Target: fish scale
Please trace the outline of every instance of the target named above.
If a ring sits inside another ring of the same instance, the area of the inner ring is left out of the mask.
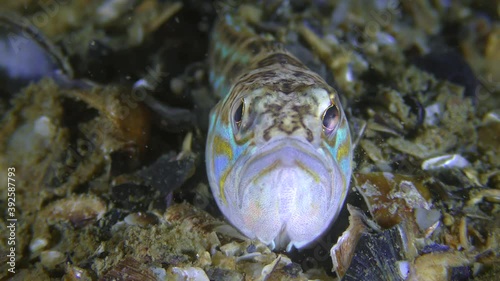
[[[270,54],[277,53],[287,53],[281,44],[277,42],[265,40],[256,35],[251,28],[247,27],[241,20],[234,20],[231,15],[227,15],[223,20],[218,20],[212,33],[209,61],[210,67],[210,81],[215,93],[219,98],[223,98],[227,94],[230,87],[234,81],[242,72],[247,71],[253,68],[265,57]]]
[[[301,248],[313,241],[326,230],[338,215],[344,203],[351,175],[352,163],[352,147],[348,124],[336,90],[328,85],[323,78],[310,70],[278,42],[260,36],[240,18],[227,13],[218,19],[212,32],[209,57],[210,79],[214,94],[221,99],[211,112],[206,151],[207,174],[213,195],[223,214],[238,230],[251,239],[257,239],[277,249]]]

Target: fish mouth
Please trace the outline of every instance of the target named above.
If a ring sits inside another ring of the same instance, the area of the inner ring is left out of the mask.
[[[331,191],[327,190],[332,186],[332,174],[335,170],[335,163],[322,155],[318,152],[319,150],[308,143],[292,139],[282,139],[270,143],[260,148],[255,156],[247,160],[242,169],[240,180],[238,185],[240,189],[240,199],[247,198],[248,193],[254,188],[265,189],[273,189],[279,194],[284,194],[289,195],[296,194],[297,189],[318,188],[322,189],[322,195],[327,196],[326,201],[330,200]],[[283,208],[282,213],[286,215],[288,206],[292,202],[280,202],[280,208]],[[238,205],[241,207],[241,200]]]
[[[321,154],[320,150],[307,143],[294,140],[282,139],[261,147],[256,155],[247,160],[240,171],[240,176],[237,181],[238,191],[238,208],[243,215],[241,223],[249,230],[247,234],[251,238],[255,237],[263,242],[283,248],[288,244],[287,249],[292,245],[298,248],[308,244],[324,231],[338,212],[338,205],[343,202],[342,198],[333,198],[338,192],[339,186],[343,186],[344,181],[337,164],[333,160]]]
[[[292,138],[283,138],[255,147],[241,156],[230,168],[227,175],[227,179],[221,193],[227,201],[218,201],[219,206],[226,217],[240,232],[251,239],[256,239],[277,249],[285,249],[289,250],[293,247],[300,249],[317,239],[330,225],[342,208],[347,190],[345,177],[341,172],[340,167],[335,158],[323,148],[317,147],[310,143]]]

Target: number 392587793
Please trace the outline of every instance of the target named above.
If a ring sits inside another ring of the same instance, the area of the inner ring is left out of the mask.
[[[13,167],[9,167],[7,177],[8,175],[7,184],[7,188],[8,194],[7,192],[8,210],[7,208],[8,213],[8,217],[12,219],[15,218],[15,193],[16,189],[15,180],[15,168]]]

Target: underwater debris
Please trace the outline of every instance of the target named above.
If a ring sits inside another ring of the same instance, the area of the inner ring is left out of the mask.
[[[333,269],[342,280],[466,280],[478,273],[473,271],[473,265],[476,260],[475,254],[454,250],[447,246],[434,243],[427,240],[422,240],[417,233],[413,232],[412,224],[404,221],[387,229],[383,229],[374,222],[370,220],[358,209],[348,204],[348,209],[350,213],[349,227],[338,240],[331,250]]]
[[[427,159],[423,161],[421,166],[423,170],[439,169],[444,168],[444,169],[459,168],[464,168],[470,166],[470,163],[465,158],[460,155],[456,154],[451,154],[453,155],[444,155]]]
[[[43,266],[49,270],[55,269],[57,267],[56,266],[60,265],[66,261],[66,255],[58,251],[53,251],[50,250],[46,251],[42,251],[40,254],[40,261]]]
[[[99,280],[106,281],[120,280],[143,281],[154,281],[159,280],[155,274],[152,269],[140,262],[134,259],[129,257],[120,262],[102,276]]]
[[[388,228],[396,225],[403,221],[415,221],[414,210],[419,209],[429,210],[432,208],[430,192],[418,177],[388,173],[374,172],[375,173],[363,174],[358,173],[354,175],[356,182],[356,189],[360,192],[368,206],[370,212],[377,224],[385,228]]]
[[[500,142],[500,121],[496,120],[491,121],[487,122],[478,128],[478,147],[481,152],[484,156],[488,162],[497,167],[500,167],[500,146],[498,145]]]
[[[82,228],[88,225],[93,224],[98,220],[102,218],[107,210],[107,208],[103,200],[93,195],[82,195],[80,196],[76,196],[64,198],[56,201],[43,208],[37,216],[38,220],[33,224],[33,236],[30,245],[31,254],[36,254],[50,246],[51,242],[54,238],[49,228],[51,226],[64,229],[66,224],[78,229]]]
[[[145,228],[153,225],[157,224],[159,219],[153,214],[149,213],[138,212],[136,213],[132,213],[128,215],[124,218],[124,222],[130,225],[140,226]]]
[[[500,203],[500,190],[498,189],[483,189],[478,192],[472,196],[469,200],[466,205],[469,206],[475,205],[484,200],[494,203]]]
[[[172,280],[180,281],[187,280],[191,280],[208,281],[210,280],[204,270],[200,268],[194,267],[188,267],[184,268],[176,267],[172,267],[171,270],[172,274],[168,277]]]
[[[65,273],[61,280],[68,281],[93,281],[92,276],[89,272],[88,270],[79,267],[68,263],[66,267]]]
[[[73,70],[67,58],[63,55],[62,51],[39,30],[23,17],[15,13],[0,12],[0,74],[2,83],[0,85],[2,89],[12,95],[22,88],[26,86],[31,82],[37,82],[43,78],[50,77],[56,80],[65,80],[73,78]]]
[[[41,217],[45,218],[49,224],[53,224],[61,222],[69,222],[75,227],[82,227],[86,225],[94,223],[97,220],[101,219],[104,214],[107,210],[106,206],[103,200],[95,196],[89,195],[85,195],[83,196],[78,196],[65,198],[50,204],[41,211]]]
[[[333,270],[344,280],[406,280],[410,270],[407,259],[407,252],[410,251],[407,247],[411,247],[410,243],[403,227],[399,226],[384,231],[375,223],[371,221],[358,209],[352,206],[348,205],[348,209],[350,214],[349,221],[349,227],[338,240],[331,250],[331,255],[334,267]]]
[[[458,200],[461,204],[463,213],[455,218],[444,211],[440,201],[430,203],[436,199],[430,188],[435,188],[435,184],[444,181],[450,185],[465,182],[471,187],[479,185],[477,177],[473,173],[452,169],[438,169],[432,177],[420,176],[406,176],[388,173],[371,173],[365,174],[355,173],[356,187],[363,197],[374,220],[367,219],[360,211],[349,205],[350,219],[349,228],[345,231],[331,250],[332,259],[334,266],[333,270],[344,280],[359,280],[365,278],[381,278],[381,280],[466,280],[481,273],[491,262],[491,242],[497,234],[494,226],[485,227],[478,221],[474,221],[472,217],[481,217],[485,220],[492,220],[490,216],[476,208],[484,200],[494,203],[500,202],[499,193],[492,189],[471,190],[470,199],[465,203],[461,197],[443,197],[444,204],[451,204],[447,212],[456,212],[457,207],[453,200]],[[388,246],[380,237],[388,234],[395,230],[400,240],[388,238],[391,242]],[[397,262],[392,260],[388,263],[377,262],[378,259],[390,259],[397,256]],[[351,265],[354,269],[348,274]],[[444,189],[451,189],[447,185]],[[368,243],[368,247],[361,243]]]
[[[167,153],[160,156],[155,162],[150,165],[132,173],[118,176],[113,180],[114,184],[111,189],[112,199],[119,207],[133,211],[145,211],[152,207],[152,205],[159,203],[159,205],[168,207],[171,203],[168,198],[195,173],[199,155],[191,151],[191,146],[192,134],[188,133],[185,138],[181,152],[176,155],[174,152]]]
[[[411,272],[408,277],[408,280],[433,280],[437,281],[444,280],[469,280],[474,277],[472,267],[473,259],[467,257],[465,253],[456,251],[451,251],[449,252],[440,252],[425,254],[416,258],[412,265]]]
[[[244,276],[240,273],[236,272],[232,270],[228,270],[219,268],[209,268],[206,273],[210,280],[230,281],[235,280],[244,280]]]

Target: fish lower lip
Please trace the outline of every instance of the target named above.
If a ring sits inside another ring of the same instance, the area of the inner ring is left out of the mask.
[[[255,157],[249,158],[240,172],[244,176],[239,183],[240,188],[244,188],[249,185],[252,181],[256,181],[260,177],[277,169],[300,171],[318,182],[322,182],[325,186],[328,185],[329,177],[331,170],[325,159],[321,159],[316,153],[316,151],[311,151],[313,146],[308,146],[296,141],[292,142],[288,141],[281,143],[276,143],[263,147]]]

